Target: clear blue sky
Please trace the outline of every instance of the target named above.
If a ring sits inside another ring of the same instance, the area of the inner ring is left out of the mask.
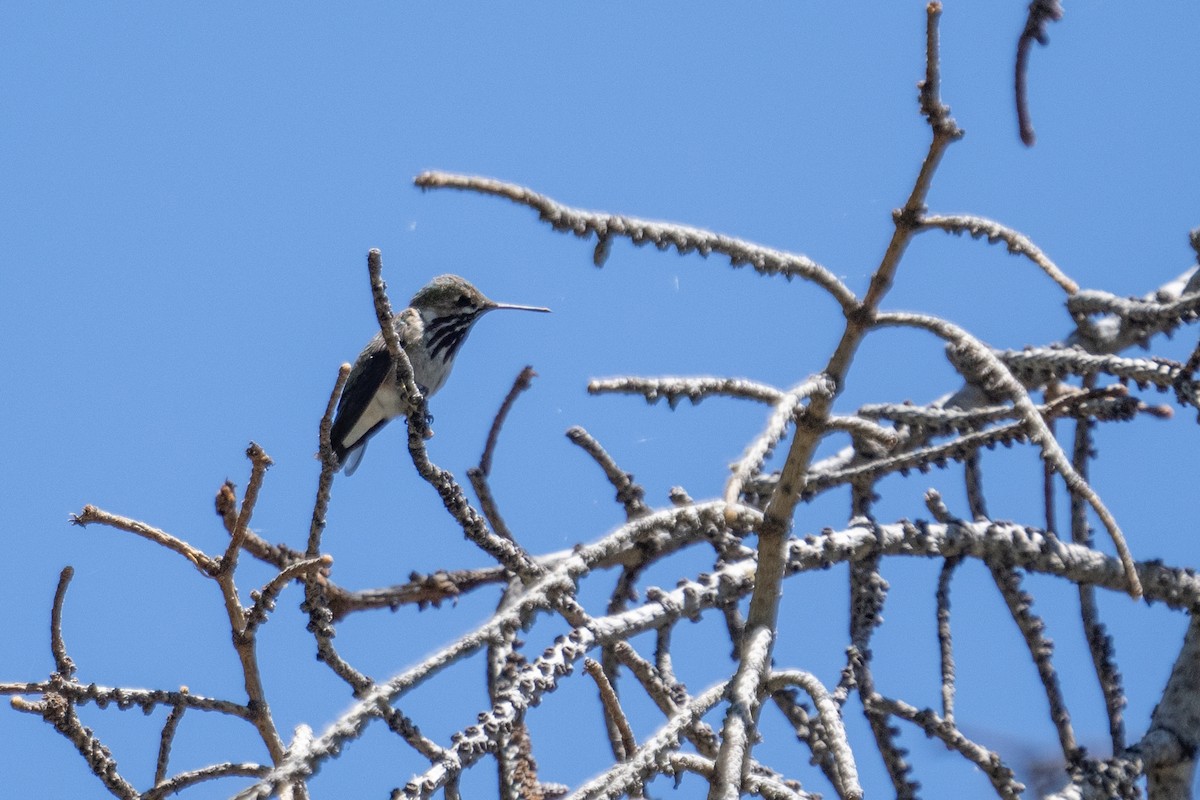
[[[617,242],[603,271],[591,266],[591,244],[552,232],[527,211],[493,199],[413,190],[410,178],[431,167],[517,180],[570,204],[689,223],[810,255],[862,291],[929,140],[914,99],[923,68],[923,3],[479,4],[125,4],[7,2],[0,10],[0,323],[7,519],[0,597],[7,616],[0,681],[34,680],[49,674],[48,609],[59,569],[75,565],[64,628],[81,680],[242,697],[217,591],[180,558],[124,533],[66,522],[86,503],[135,516],[215,553],[226,541],[211,499],[226,476],[244,486],[250,439],[275,458],[253,524],[268,540],[302,544],[317,480],[316,427],[340,362],[352,359],[375,328],[365,270],[366,250],[380,246],[395,302],[440,272],[460,272],[497,300],[552,306],[553,316],[494,315],[481,322],[434,406],[433,460],[461,475],[477,459],[493,411],[524,363],[542,375],[511,416],[496,460],[494,488],[511,525],[528,549],[547,553],[601,535],[621,520],[609,485],[562,431],[583,424],[663,505],[673,484],[702,499],[719,494],[730,463],[765,421],[764,408],[725,400],[670,411],[629,398],[586,396],[588,378],[621,374],[735,374],[787,387],[822,366],[839,330],[837,308],[814,287]],[[1157,7],[1073,4],[1032,58],[1031,106],[1040,141],[1032,150],[1018,143],[1011,90],[1013,51],[1026,3],[949,3],[942,24],[944,96],[968,136],[949,151],[929,199],[933,211],[981,213],[1024,231],[1083,286],[1142,295],[1192,262],[1186,231],[1200,224],[1196,155],[1199,9],[1180,1]],[[357,589],[404,581],[410,572],[485,564],[411,470],[399,425],[378,436],[357,475],[336,481],[326,540],[338,583]],[[1030,265],[982,243],[930,232],[912,246],[885,307],[941,313],[1001,348],[1058,340],[1070,329],[1060,290]],[[1095,484],[1124,524],[1134,555],[1189,567],[1200,563],[1193,502],[1197,431],[1188,411],[1171,421],[1103,429]],[[975,564],[955,583],[962,723],[984,742],[1050,753],[1056,746],[1033,669],[995,591]],[[932,563],[886,563],[893,590],[875,646],[881,689],[922,706],[938,703]],[[280,727],[326,724],[351,698],[316,662],[293,587],[262,635],[265,679]],[[489,590],[444,610],[354,617],[338,630],[347,657],[378,678],[391,674],[481,621],[496,599]],[[67,743],[38,719],[0,708],[0,782],[13,797],[103,797],[105,792]],[[1129,736],[1140,737],[1181,638],[1183,616],[1106,594],[1102,600],[1130,695]],[[933,399],[958,385],[934,340],[891,331],[867,341],[839,404]],[[835,682],[845,644],[845,569],[788,582],[779,663]],[[1067,586],[1029,580],[1058,649],[1065,690],[1082,739],[1104,750],[1104,718]],[[555,715],[595,701],[584,681],[572,680],[530,717],[544,779],[576,783],[602,767],[600,721],[564,736],[550,729]],[[383,797],[421,765],[375,730],[314,781],[317,796]],[[479,662],[446,673],[401,706],[441,742],[485,707]],[[1038,524],[1039,469],[1031,449],[987,453],[983,463],[993,515]],[[139,788],[149,784],[163,711],[150,717],[88,707],[82,711]],[[266,757],[245,726],[189,713],[176,743],[174,768]],[[987,782],[910,729],[903,735],[929,796],[982,796]],[[886,481],[880,518],[923,517],[922,491],[937,485],[962,512],[959,469]],[[763,758],[829,792],[776,718]],[[799,533],[846,523],[845,496],[799,509]],[[680,675],[697,691],[733,668],[720,646]],[[703,646],[716,621],[679,629],[681,653]],[[666,586],[706,565],[684,559],[649,581]],[[862,751],[867,790],[888,794],[878,763]],[[1154,351],[1180,358],[1196,338],[1188,329]],[[560,629],[549,623],[528,635],[535,653]],[[228,780],[187,795],[222,798],[237,788]],[[244,593],[270,577],[246,559]],[[490,767],[466,784],[487,796]],[[637,734],[647,736],[659,720],[642,713]]]

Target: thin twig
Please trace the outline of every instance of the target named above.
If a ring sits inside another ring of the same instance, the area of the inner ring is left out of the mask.
[[[644,501],[645,490],[633,480],[633,475],[621,469],[612,457],[595,438],[580,426],[574,426],[566,432],[567,438],[593,458],[603,471],[606,477],[616,490],[616,499],[624,507],[627,519],[636,519],[644,516],[650,512]]]
[[[317,492],[311,517],[309,533],[305,553],[306,558],[316,558],[321,552],[321,538],[326,525],[326,517],[331,497],[333,478],[339,466],[337,458],[333,450],[331,439],[332,420],[338,400],[342,393],[351,371],[351,364],[343,363],[340,367],[325,409],[318,426],[318,455],[321,465]]]
[[[179,725],[187,709],[186,705],[181,704],[173,707],[165,720],[160,737],[160,742],[156,765],[154,781],[155,786],[162,784],[166,778],[173,741]],[[180,691],[186,692],[186,688]]]
[[[341,656],[333,642],[335,632],[333,624],[340,616],[333,611],[331,596],[346,601],[348,592],[333,592],[326,574],[332,562],[320,554],[322,536],[324,532],[334,476],[339,465],[331,443],[331,427],[335,409],[351,370],[350,364],[342,363],[318,427],[318,454],[321,466],[304,556],[288,553],[290,563],[281,566],[276,581],[285,573],[303,575],[305,599],[301,607],[309,616],[308,628],[316,641],[318,661],[325,664],[357,694],[367,689],[372,683],[370,678],[351,665]],[[248,618],[253,622],[263,615],[266,600],[274,599],[271,594],[264,599],[260,597]],[[298,571],[292,572],[299,564],[307,565]]]
[[[599,662],[587,657],[584,661],[584,669],[596,683],[604,712],[619,734],[619,739],[613,742],[614,750],[619,747],[621,753],[617,759],[622,761],[628,759],[637,749],[636,740],[616,693]]]
[[[1081,620],[1098,682],[1104,699],[1113,754],[1123,753],[1125,746],[1125,734],[1123,712],[1127,702],[1123,688],[1122,677],[1115,660],[1114,643],[1100,620],[1094,585],[1078,583]],[[1090,423],[1084,420],[1076,421],[1073,454],[1073,464],[1082,477],[1087,480],[1089,461],[1093,455]],[[1071,527],[1072,541],[1083,546],[1092,546],[1086,505],[1080,498],[1071,497]]]
[[[490,476],[493,455],[500,431],[511,409],[520,395],[531,387],[533,378],[538,375],[529,364],[521,370],[501,405],[494,418],[487,437],[485,447],[479,462],[479,469],[485,478]]]
[[[276,598],[290,582],[301,579],[307,575],[314,575],[329,569],[333,563],[333,557],[326,554],[317,558],[298,561],[293,563],[279,572],[261,589],[252,593],[253,605],[246,611],[246,632],[251,633],[267,619],[268,613],[274,609]]]
[[[184,541],[166,532],[133,519],[112,514],[89,504],[78,514],[72,516],[71,523],[83,527],[92,523],[98,523],[139,535],[185,557],[203,573],[210,577],[215,574],[220,562]]]
[[[1034,0],[1030,3],[1028,16],[1017,45],[1014,85],[1015,86],[1016,108],[1021,139],[1026,146],[1032,147],[1036,139],[1028,108],[1027,87],[1027,73],[1029,56],[1034,40],[1043,46],[1048,43],[1048,37],[1045,30],[1047,23],[1061,19],[1064,13],[1058,0]]]
[[[850,623],[851,643],[847,650],[848,655],[846,672],[852,674],[854,683],[862,700],[864,712],[898,800],[914,800],[919,784],[911,779],[912,768],[906,759],[907,751],[896,740],[899,732],[890,726],[887,716],[874,702],[878,697],[870,664],[872,659],[871,638],[882,622],[882,613],[889,586],[879,573],[880,552],[877,548],[865,558],[850,562]],[[875,531],[877,540],[882,536],[879,526],[868,522],[866,526]]]
[[[974,449],[964,460],[964,481],[968,507],[974,519],[984,519],[989,517],[983,486],[980,451]]]
[[[454,600],[465,593],[481,587],[504,582],[508,573],[502,566],[437,572],[431,574],[411,573],[408,583],[377,589],[369,589],[351,592],[342,590],[332,594],[326,589],[328,607],[332,615],[331,621],[335,623],[351,613],[383,608],[394,610],[403,605],[416,604],[420,609],[429,606],[437,607],[446,600]]]
[[[695,723],[725,695],[729,683],[721,682],[698,695],[642,745],[628,761],[615,765],[600,775],[581,786],[569,796],[566,800],[612,800],[627,792],[659,769],[658,764],[661,756],[675,749],[681,733]]]
[[[940,571],[936,594],[937,635],[939,644],[942,708],[942,716],[947,724],[954,725],[955,683],[955,664],[953,654],[953,642],[951,628],[951,619],[950,586],[953,575],[961,561],[960,557],[946,559]]]
[[[989,243],[1003,241],[1011,254],[1025,256],[1039,268],[1069,295],[1075,294],[1081,287],[1068,276],[1026,236],[993,220],[973,215],[923,215],[920,222],[920,229],[938,229],[955,234],[967,233],[973,238],[986,237]]]
[[[250,720],[250,712],[245,705],[225,700],[178,691],[137,689],[101,686],[93,683],[85,685],[74,681],[60,681],[53,685],[48,680],[30,683],[16,684],[0,683],[0,694],[23,695],[43,695],[52,691],[61,695],[77,705],[95,704],[102,708],[112,704],[122,709],[137,708],[147,714],[160,706],[178,707],[185,706],[190,709],[225,714],[244,720]]]
[[[113,795],[121,800],[138,800],[139,795],[135,788],[121,776],[111,752],[88,727],[84,726],[76,713],[73,702],[59,689],[66,680],[57,674],[51,677],[44,699],[36,704],[16,703],[21,698],[14,698],[13,709],[38,713],[62,735],[72,743],[93,772]]]
[[[687,399],[694,405],[708,397],[726,397],[751,400],[776,406],[785,393],[775,387],[743,379],[704,377],[664,377],[652,378],[630,377],[590,380],[587,389],[590,394],[642,394],[651,405],[665,398],[672,409],[683,399]]]
[[[1084,756],[1077,743],[1056,671],[1052,662],[1053,645],[1044,635],[1044,622],[1031,612],[1032,598],[1022,590],[1020,576],[1011,568],[990,564],[994,579],[1027,645],[1042,683],[1050,708],[1050,717],[1057,730],[1063,755],[1068,765],[1074,765]]]
[[[875,695],[871,703],[880,711],[900,718],[919,726],[927,736],[941,740],[946,747],[961,754],[985,773],[1000,797],[1006,800],[1019,800],[1026,787],[1016,780],[1012,770],[1006,766],[996,753],[966,738],[950,719],[940,718],[930,709],[919,710],[905,702]]]
[[[72,566],[66,566],[60,573],[52,605],[50,638],[52,655],[54,660],[57,674],[65,681],[70,681],[76,673],[76,666],[68,654],[63,634],[62,619],[67,589],[74,574]]]
[[[837,781],[835,785],[842,800],[858,800],[863,797],[863,790],[858,779],[858,772],[841,717],[841,711],[823,684],[811,673],[798,670],[785,670],[773,673],[767,684],[767,690],[773,693],[788,685],[796,685],[803,689],[812,699],[823,727],[823,741],[830,752],[836,768]]]
[[[246,451],[246,456],[250,459],[252,466],[251,475],[246,489],[229,543],[218,568],[218,576],[231,573],[236,568],[237,558],[246,535],[249,523],[260,492],[266,471],[274,463],[258,444],[251,442]]]
[[[245,762],[241,763],[226,762],[184,772],[158,783],[151,789],[141,795],[141,800],[158,800],[176,794],[189,787],[205,782],[221,778],[236,777],[253,777],[260,778],[269,773],[270,767],[259,764]]]
[[[747,446],[742,456],[732,467],[732,474],[725,484],[724,499],[730,505],[736,504],[746,482],[761,470],[763,464],[786,433],[790,425],[802,415],[803,401],[815,395],[823,396],[827,399],[832,396],[834,389],[833,383],[826,376],[822,375],[807,379],[784,394],[775,405],[762,432]]]
[[[479,500],[482,513],[497,535],[513,542],[514,538],[500,512],[488,481],[490,475],[492,459],[500,431],[507,416],[519,395],[530,387],[536,374],[531,366],[526,365],[518,375],[496,414],[488,434],[483,452],[478,466],[467,470],[467,476]]]

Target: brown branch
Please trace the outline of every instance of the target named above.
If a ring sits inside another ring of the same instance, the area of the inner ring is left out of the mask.
[[[651,511],[644,502],[645,490],[633,480],[633,475],[621,469],[603,446],[582,427],[574,426],[566,432],[567,438],[593,458],[603,471],[606,477],[616,490],[616,499],[624,507],[627,519],[631,520],[645,516]]]
[[[165,782],[173,741],[179,725],[187,708],[183,703],[173,707],[165,720],[161,734],[154,779],[154,785],[157,786]],[[180,691],[187,692],[186,688]]]
[[[1048,43],[1046,28],[1047,23],[1061,19],[1064,13],[1058,0],[1034,0],[1030,3],[1028,16],[1023,30],[1019,38],[1017,46],[1014,84],[1015,88],[1016,108],[1021,139],[1028,148],[1034,145],[1036,138],[1028,108],[1027,89],[1027,71],[1030,52],[1035,41],[1044,46]]]
[[[29,703],[20,698],[13,698],[12,706],[15,710],[39,714],[61,734],[70,741],[84,758],[91,770],[112,794],[121,800],[138,800],[139,795],[135,788],[119,774],[116,762],[108,748],[97,738],[92,730],[82,724],[68,695],[59,689],[66,681],[61,676],[52,675],[43,699],[36,703]]]
[[[51,650],[57,673],[65,681],[71,680],[76,672],[76,666],[68,654],[62,628],[62,617],[66,594],[70,582],[73,577],[74,571],[72,567],[68,566],[61,570],[53,601],[51,619]]]
[[[462,594],[480,587],[505,582],[507,572],[501,567],[434,572],[428,575],[412,572],[408,583],[385,588],[354,591],[339,590],[328,597],[328,607],[332,615],[331,621],[336,622],[351,613],[383,608],[394,610],[403,605],[416,604],[420,608],[427,606],[438,607],[445,599],[454,600]]]
[[[308,558],[315,558],[320,554],[321,540],[326,524],[326,517],[330,501],[333,478],[339,467],[338,461],[332,447],[331,436],[332,419],[338,402],[351,371],[351,364],[343,363],[340,367],[325,409],[318,426],[318,455],[321,465],[317,493],[314,503],[305,555]],[[283,564],[276,564],[282,568]]]
[[[274,463],[258,444],[251,442],[246,451],[246,456],[250,459],[252,466],[251,474],[226,551],[219,564],[217,577],[232,573],[236,566],[238,554],[244,541],[250,520],[267,470]]]
[[[212,577],[219,568],[219,561],[211,557],[184,541],[166,532],[132,519],[112,514],[89,504],[78,514],[71,517],[71,523],[83,527],[92,523],[98,523],[139,535],[185,557],[205,575]]]
[[[803,418],[798,422],[778,481],[768,501],[758,531],[758,555],[755,584],[750,603],[737,672],[731,682],[733,699],[724,720],[721,750],[716,760],[717,776],[709,790],[708,800],[731,800],[739,795],[756,735],[756,716],[760,706],[759,689],[766,677],[776,632],[780,597],[793,514],[806,485],[808,470],[831,409],[834,396],[813,395]],[[921,84],[920,107],[932,130],[931,143],[904,208],[893,215],[894,232],[862,301],[848,311],[846,329],[823,372],[838,394],[842,387],[854,357],[894,279],[901,260],[914,233],[934,175],[946,148],[962,135],[940,98],[938,27],[941,3],[931,2],[926,9],[926,78]],[[727,513],[737,513],[736,507],[728,506]]]
[[[478,466],[467,469],[467,476],[479,500],[482,513],[497,535],[510,541],[515,540],[500,512],[488,481],[490,474],[493,455],[503,423],[519,395],[530,387],[536,374],[531,366],[526,365],[518,375],[496,414],[488,434],[483,452]]]
[[[351,370],[350,364],[342,363],[318,427],[318,454],[321,466],[304,559],[293,552],[287,554],[291,563],[279,564],[281,570],[272,583],[281,589],[285,582],[279,579],[286,573],[304,577],[305,600],[301,607],[309,616],[308,628],[313,634],[317,647],[317,660],[325,664],[340,678],[348,684],[356,695],[373,685],[371,679],[344,660],[332,642],[335,635],[333,622],[340,617],[332,608],[335,602],[344,601],[350,593],[330,584],[327,575],[332,559],[320,555],[321,541],[325,527],[334,476],[339,466],[330,438],[333,414]]]
[[[478,467],[484,477],[490,476],[493,455],[500,431],[511,409],[520,395],[531,387],[533,378],[537,376],[531,365],[526,365],[520,372],[502,403],[494,418],[487,437],[485,447],[480,459]]]
[[[274,609],[277,597],[291,581],[301,580],[307,575],[320,575],[329,570],[333,562],[332,556],[326,554],[317,558],[298,561],[293,563],[279,572],[261,589],[256,592],[252,592],[253,604],[245,613],[245,632],[251,633],[267,619],[268,613]]]

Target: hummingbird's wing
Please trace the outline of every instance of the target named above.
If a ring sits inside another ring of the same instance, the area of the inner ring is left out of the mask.
[[[407,405],[401,401],[395,383],[394,365],[381,334],[376,334],[360,354],[349,375],[338,404],[337,411],[331,430],[331,443],[339,462],[347,475],[353,474],[363,456],[367,440],[392,418],[405,413]],[[414,352],[421,340],[423,328],[419,312],[410,307],[393,316],[393,325],[402,346],[408,354]]]
[[[362,457],[367,439],[391,418],[378,408],[380,391],[387,393],[384,384],[391,372],[391,358],[382,342],[382,337],[378,337],[380,346],[376,348],[369,346],[359,357],[349,375],[339,401],[330,436],[332,446],[340,464],[344,467],[347,475],[352,474]]]

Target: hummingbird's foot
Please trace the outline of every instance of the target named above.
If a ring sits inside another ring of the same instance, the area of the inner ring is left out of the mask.
[[[424,436],[426,440],[433,438],[434,433],[431,426],[434,420],[433,414],[425,413],[425,424],[426,430]]]

